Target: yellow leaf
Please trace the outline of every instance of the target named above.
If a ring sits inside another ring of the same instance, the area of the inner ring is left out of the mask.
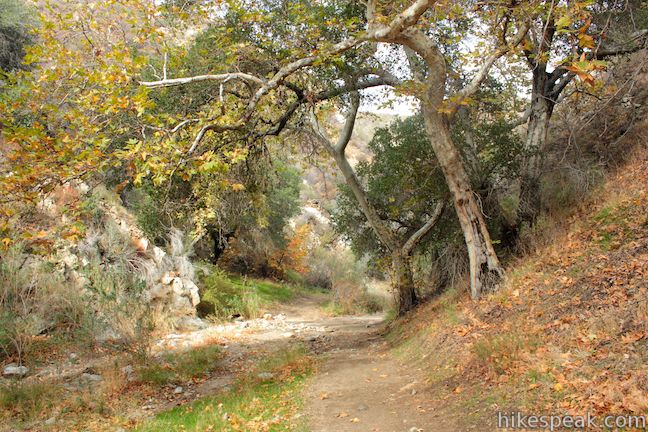
[[[245,186],[243,184],[237,183],[236,184],[232,184],[231,188],[235,191],[240,191],[245,190]]]

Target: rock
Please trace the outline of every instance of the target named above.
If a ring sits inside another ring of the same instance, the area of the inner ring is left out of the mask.
[[[357,408],[358,411],[364,411],[368,410],[368,406],[364,404],[360,404]]]
[[[156,246],[152,249],[153,259],[157,264],[161,264],[163,259],[166,255],[166,252],[160,248]]]
[[[318,338],[318,336],[314,335],[313,335],[306,337],[306,339],[305,340],[309,342],[313,342],[317,340]]]
[[[412,389],[410,393],[411,395],[415,395],[417,394],[417,390],[416,389]]]
[[[121,367],[121,371],[125,376],[127,381],[131,381],[135,380],[134,372],[134,368],[132,365],[128,365],[122,368]]]
[[[263,315],[263,319],[266,320],[271,320],[273,319],[273,315],[269,313],[267,313]]]
[[[190,279],[184,278],[183,281],[185,292],[191,300],[192,306],[197,306],[200,302],[199,289],[197,285]]]
[[[410,432],[421,432],[424,430],[416,427],[412,427],[407,431]]]
[[[174,390],[174,394],[179,395],[177,394],[182,394],[184,390],[183,387],[179,386],[177,386]]]
[[[171,291],[170,286],[167,284],[160,283],[152,286],[148,291],[148,296],[150,300],[164,299],[168,297],[168,296]]]
[[[160,280],[162,284],[167,285],[171,285],[174,281],[177,278],[168,272],[166,272],[161,278]]]
[[[291,332],[285,332],[287,333],[283,333],[282,336],[288,338],[294,338],[295,336],[295,334]]]
[[[56,421],[56,417],[51,417],[45,421],[44,424],[50,426],[55,424],[57,420]]]
[[[103,381],[103,379],[101,375],[89,373],[83,373],[81,376],[83,380],[91,382],[98,382]]]
[[[257,375],[258,378],[264,380],[269,380],[273,378],[275,374],[267,372],[262,372]]]
[[[184,331],[199,330],[207,328],[210,325],[203,320],[199,318],[189,317],[182,317],[176,321],[176,327],[180,330]]]
[[[100,343],[113,342],[117,342],[121,341],[122,338],[114,329],[110,328],[106,328],[103,332],[99,333],[95,338],[96,341]]]
[[[3,376],[8,377],[16,377],[21,378],[27,375],[30,369],[24,366],[20,366],[15,363],[10,363],[4,367],[3,372]]]
[[[70,362],[75,363],[78,359],[78,355],[75,353],[73,352],[68,354],[68,359],[69,357]]]
[[[172,280],[171,284],[174,294],[181,297],[185,294],[185,289],[184,280],[180,278],[177,277]]]
[[[250,325],[251,324],[247,321],[241,321],[237,323],[240,328],[248,328]]]

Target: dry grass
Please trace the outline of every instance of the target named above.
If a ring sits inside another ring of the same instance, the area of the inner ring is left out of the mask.
[[[405,357],[415,359],[418,365],[429,371],[428,387],[439,401],[439,413],[456,419],[467,428],[479,424],[481,428],[492,426],[497,410],[512,409],[530,412],[615,413],[644,414],[648,408],[648,280],[648,178],[648,153],[641,148],[631,163],[613,175],[597,194],[561,222],[555,222],[549,238],[536,243],[529,254],[511,265],[504,288],[478,302],[472,302],[464,293],[448,295],[434,301],[400,322],[391,332],[391,341]]]

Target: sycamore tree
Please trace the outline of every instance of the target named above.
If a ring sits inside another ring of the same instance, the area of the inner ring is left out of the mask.
[[[504,7],[497,3],[463,7],[429,0],[399,4],[370,1],[365,4],[353,2],[332,2],[325,5],[306,2],[274,2],[260,3],[282,6],[282,14],[274,15],[264,8],[243,2],[229,2],[227,12],[236,15],[237,27],[245,29],[255,48],[266,43],[275,53],[275,67],[263,75],[242,67],[216,73],[142,81],[142,87],[163,88],[209,81],[217,84],[222,98],[217,103],[224,114],[194,119],[193,138],[186,151],[187,156],[195,154],[208,134],[240,131],[258,137],[281,133],[294,115],[316,104],[377,85],[390,85],[419,98],[428,140],[439,162],[464,234],[470,260],[472,296],[477,298],[482,291],[496,285],[503,274],[494,250],[482,213],[472,190],[461,155],[450,136],[449,124],[458,107],[469,102],[496,61],[516,47],[526,34],[525,16],[515,7]],[[473,19],[484,32],[497,36],[489,38],[472,53],[479,67],[464,86],[450,86],[448,82],[449,70],[437,29],[446,30],[450,21]],[[387,64],[381,62],[376,54],[377,42],[405,48],[416,63],[411,79],[397,80]],[[343,151],[352,129],[356,102],[351,102],[350,114],[344,131],[332,154],[340,166],[345,165]],[[277,15],[285,20],[284,25],[291,33],[290,39],[275,39],[277,28],[271,24]],[[373,229],[384,244],[393,244],[390,234],[368,216]],[[362,203],[363,192],[359,189],[356,198]],[[404,309],[412,306],[410,301],[403,303]],[[244,46],[249,54],[250,43]]]
[[[596,73],[606,68],[606,60],[616,56],[632,53],[646,47],[648,40],[648,13],[641,1],[604,1],[588,0],[577,2],[551,0],[539,2],[534,6],[535,13],[530,27],[521,46],[521,55],[531,75],[530,101],[524,115],[519,122],[527,125],[525,145],[527,156],[521,178],[519,218],[525,222],[532,222],[540,210],[539,187],[545,148],[550,121],[557,105],[571,95],[581,92],[596,91],[598,84]]]
[[[345,124],[336,142],[330,141],[326,132],[315,119],[311,120],[315,138],[334,160],[355,200],[366,220],[380,242],[380,246],[385,249],[387,254],[391,259],[391,274],[392,282],[400,314],[408,311],[418,303],[412,270],[411,255],[416,247],[437,223],[442,214],[444,207],[444,199],[434,199],[434,208],[430,202],[424,201],[422,205],[424,208],[418,212],[427,212],[425,221],[413,221],[413,229],[403,231],[389,214],[382,213],[376,201],[370,195],[373,191],[362,184],[346,155],[346,148],[351,137],[360,101],[358,93],[351,93],[352,102]],[[412,178],[401,173],[392,173],[404,182]]]
[[[36,201],[59,185],[118,166],[137,184],[149,179],[157,188],[178,177],[187,182],[232,161],[240,161],[252,146],[264,146],[303,125],[319,105],[348,107],[348,123],[331,155],[343,166],[345,141],[352,132],[357,103],[364,89],[388,85],[419,100],[427,137],[449,190],[470,258],[471,291],[474,298],[497,284],[503,273],[478,202],[473,191],[462,156],[450,133],[450,126],[459,108],[470,103],[497,60],[517,50],[541,11],[537,2],[466,2],[461,4],[434,0],[386,1],[233,0],[220,2],[158,2],[145,0],[94,2],[60,0],[42,4],[37,44],[28,50],[26,59],[33,69],[11,75],[0,102],[0,109],[7,114],[3,122],[4,145],[2,170],[3,224],[0,228],[7,232],[6,218],[15,218],[15,207],[9,203],[18,199]],[[207,32],[212,45],[204,53],[216,53],[220,61],[201,71],[177,69],[193,34]],[[193,88],[194,97],[186,102],[187,109],[168,109],[156,95]],[[382,244],[392,243],[391,235],[364,212]],[[405,68],[397,55],[385,59],[379,47],[388,46],[407,57]],[[454,49],[466,29],[471,32],[464,49]],[[322,120],[316,121],[315,138],[323,143],[330,138],[317,127]],[[361,204],[364,191],[358,187],[356,197]],[[401,307],[408,308],[413,302],[405,301]]]
[[[395,258],[404,260],[397,266],[402,268],[401,282],[412,286],[412,294],[401,287],[400,293],[414,296],[413,301],[417,299],[414,289],[412,261],[414,252],[427,242],[432,236],[432,230],[444,219],[443,232],[437,229],[435,237],[450,241],[449,231],[456,232],[455,228],[449,229],[447,220],[456,221],[450,214],[442,219],[444,206],[449,194],[439,167],[427,140],[420,116],[412,116],[377,131],[368,146],[372,156],[371,160],[360,162],[356,167],[356,176],[366,193],[367,201],[375,214],[390,232],[396,244],[396,250],[392,250],[377,237],[365,214],[366,210],[359,208],[352,185],[341,185],[332,217],[335,230],[349,240],[354,253],[359,256],[369,256],[374,265],[383,267]]]

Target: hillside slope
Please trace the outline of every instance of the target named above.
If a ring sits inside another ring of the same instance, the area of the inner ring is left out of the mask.
[[[644,147],[638,151],[630,163],[613,174],[592,200],[565,219],[540,241],[537,250],[510,266],[505,288],[475,303],[453,290],[393,326],[388,336],[396,352],[416,367],[426,371],[427,390],[440,417],[455,419],[462,429],[493,430],[497,425],[497,412],[519,411],[536,414],[646,414],[648,410],[648,153]]]

